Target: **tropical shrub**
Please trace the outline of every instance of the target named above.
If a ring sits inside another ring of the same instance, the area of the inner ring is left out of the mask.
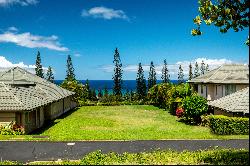
[[[206,99],[202,97],[197,94],[192,94],[194,95],[188,96],[183,100],[182,104],[185,111],[183,115],[183,118],[186,122],[196,124],[200,124],[201,122],[201,116],[207,113],[208,109],[207,99],[206,101]]]
[[[0,125],[0,134],[3,135],[21,135],[25,133],[24,127],[20,125],[16,124],[16,122],[11,122],[5,125]]]
[[[170,165],[191,165],[189,164],[196,165],[201,165],[205,164],[212,165],[249,165],[249,150],[243,149],[239,150],[231,149],[212,149],[208,150],[202,150],[190,152],[191,151],[186,151],[180,152],[168,150],[163,151],[161,150],[157,150],[152,152],[130,153],[124,152],[126,153],[120,154],[112,152],[108,153],[102,153],[99,149],[99,151],[92,152],[86,155],[80,162],[81,165]]]
[[[182,117],[184,113],[184,109],[180,107],[176,109],[176,115],[178,118]]]
[[[173,84],[169,83],[163,83],[155,85],[153,87],[149,89],[148,94],[148,98],[151,104],[157,106],[161,108],[166,108],[168,104],[168,101],[171,100],[172,93],[171,89],[175,86]]]
[[[75,80],[70,81],[64,80],[62,84],[60,85],[61,87],[70,91],[75,92],[74,98],[73,98],[75,102],[77,102],[84,99],[84,96],[89,96],[86,94],[84,95],[84,86],[82,84]]]
[[[249,134],[249,118],[235,117],[229,117],[221,115],[212,115],[210,116],[209,117],[209,122],[210,120],[209,126],[212,132],[216,134],[225,135],[230,135],[245,134]]]

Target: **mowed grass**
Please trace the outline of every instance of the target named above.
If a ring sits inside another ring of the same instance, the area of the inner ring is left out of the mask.
[[[34,135],[48,136],[48,139],[42,138],[46,140],[57,141],[80,140],[153,140],[176,139],[228,139],[249,138],[249,135],[234,135],[224,136],[212,134],[208,128],[200,126],[191,126],[178,121],[178,118],[168,113],[168,112],[153,106],[148,106],[139,105],[135,106],[84,106],[75,111],[70,113],[66,116],[56,119],[52,125],[32,135],[20,136],[11,137],[15,139],[31,140],[35,139],[41,140],[41,138],[33,138]],[[0,136],[0,139],[10,139],[11,136]]]

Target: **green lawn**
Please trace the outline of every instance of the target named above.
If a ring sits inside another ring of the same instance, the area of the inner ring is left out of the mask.
[[[249,138],[249,135],[235,135],[225,136],[215,135],[210,132],[209,128],[198,126],[190,126],[178,121],[178,118],[169,114],[168,112],[153,106],[84,106],[73,112],[68,113],[68,114],[54,121],[52,125],[32,135],[16,136],[6,136],[0,135],[0,139],[31,140],[50,140],[54,141],[67,140],[150,140],[173,139],[226,139]],[[37,135],[48,136],[48,138],[32,138]]]

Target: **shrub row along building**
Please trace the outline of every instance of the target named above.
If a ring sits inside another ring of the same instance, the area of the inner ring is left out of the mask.
[[[7,123],[14,121],[19,125],[23,126],[25,130],[25,133],[29,133],[35,129],[40,128],[48,120],[52,120],[56,118],[66,112],[76,107],[76,103],[72,99],[74,92],[69,91],[58,86],[29,72],[19,67],[16,67],[4,72],[0,72],[0,124]]]
[[[249,116],[249,66],[241,64],[225,64],[200,76],[195,78],[188,81],[200,95],[207,99],[212,113],[217,114],[221,114],[229,116]]]

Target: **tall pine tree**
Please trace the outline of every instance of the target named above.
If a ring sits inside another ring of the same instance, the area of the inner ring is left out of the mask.
[[[115,50],[114,58],[113,62],[115,66],[114,69],[114,73],[113,78],[114,82],[113,91],[114,95],[121,96],[122,96],[122,75],[123,73],[122,68],[122,64],[121,62],[119,53],[117,47]]]
[[[191,63],[190,62],[189,69],[189,76],[188,80],[191,80],[193,78],[192,67]]]
[[[47,71],[46,78],[47,80],[53,83],[54,83],[54,77],[53,72],[51,66],[49,66]]]
[[[40,53],[38,50],[36,61],[36,66],[35,64],[36,68],[35,69],[36,75],[42,78],[44,78],[43,69],[42,70],[41,58]]]
[[[153,61],[151,61],[149,74],[148,81],[148,89],[149,89],[155,85],[157,80],[156,79],[156,72],[154,66]]]
[[[205,71],[208,72],[209,70],[209,65],[207,63]]]
[[[179,68],[178,77],[178,82],[179,84],[184,83],[184,75],[183,70],[180,64]]]
[[[69,54],[67,60],[67,65],[66,78],[64,78],[68,81],[75,81],[76,79],[75,80],[74,68],[72,62],[71,56]]]
[[[205,70],[206,70],[204,61],[202,59],[201,65],[200,72],[201,70],[201,75],[204,75],[205,74]]]
[[[197,61],[195,64],[194,74],[194,78],[198,77],[200,75],[199,72],[199,67]]]
[[[144,76],[144,73],[141,63],[139,63],[138,71],[136,81],[136,91],[138,95],[139,99],[143,99],[146,95],[147,91],[146,82],[146,80]]]
[[[166,58],[164,61],[164,63],[162,71],[162,75],[161,79],[162,77],[162,82],[165,83],[170,83],[170,76],[167,66]]]

